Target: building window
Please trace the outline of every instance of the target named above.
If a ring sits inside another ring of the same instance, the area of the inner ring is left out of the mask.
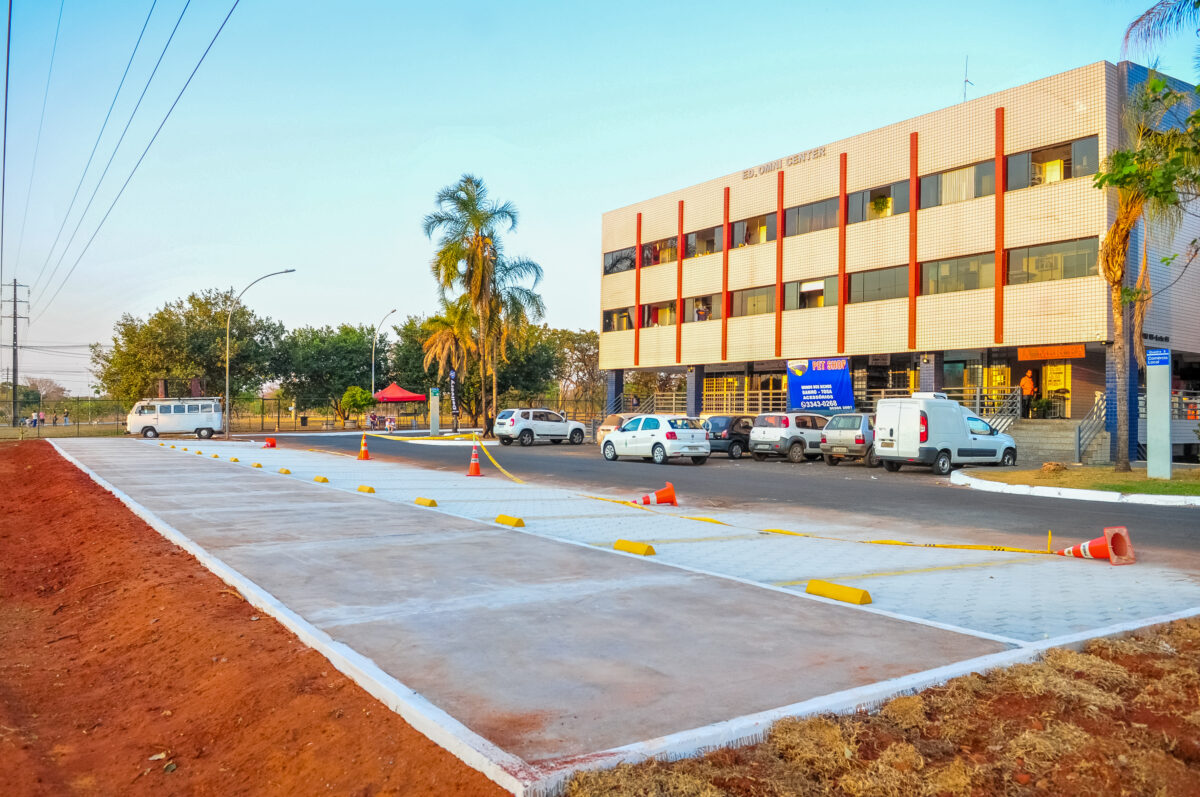
[[[1097,173],[1099,162],[1098,137],[1093,136],[1071,142],[1008,156],[1007,163],[1007,190],[1016,190],[1033,186],[1057,182],[1075,177],[1088,176]]]
[[[921,265],[922,285],[922,295],[928,295],[994,287],[994,252],[938,261],[925,262]]]
[[[613,274],[629,270],[634,268],[636,264],[635,259],[635,247],[629,247],[629,248],[607,253],[603,255],[603,266],[605,274]]]
[[[672,237],[649,243],[642,244],[643,254],[642,266],[647,266],[676,261],[677,237]]]
[[[682,321],[686,323],[721,319],[719,295],[709,295],[685,299],[684,305],[684,313]]]
[[[774,286],[765,287],[734,291],[731,294],[731,308],[730,317],[747,316],[775,312],[775,290]]]
[[[942,183],[940,175],[928,175],[920,178],[920,207],[923,209],[937,206],[941,204],[941,185]]]
[[[956,203],[994,194],[995,190],[995,166],[993,161],[986,161],[978,164],[933,175],[928,175],[921,178],[921,209]]]
[[[720,252],[723,248],[723,226],[710,228],[686,234],[686,252],[685,257],[690,258]]]
[[[642,328],[650,328],[675,324],[676,306],[674,302],[661,302],[661,303],[642,305]]]
[[[836,297],[836,276],[830,278],[784,283],[784,310],[808,309],[826,306],[826,290],[831,283]]]
[[[975,198],[994,195],[995,191],[995,161],[986,161],[973,166],[974,194]]]
[[[1022,284],[1095,275],[1098,271],[1098,238],[1092,237],[1070,241],[1029,247],[1009,249],[1008,254],[1008,284]]]
[[[771,213],[732,223],[732,248],[763,243],[775,240],[776,236],[776,213]]]
[[[848,196],[848,205],[847,224],[887,217],[908,211],[908,181],[902,181],[891,185],[853,193]]]
[[[609,332],[633,329],[633,307],[610,310],[603,311],[603,324],[602,328],[604,332]]]
[[[838,198],[832,198],[791,208],[785,210],[785,236],[791,236],[836,227],[837,223]]]
[[[853,273],[849,275],[849,303],[855,303],[899,298],[908,296],[908,265],[871,271]]]

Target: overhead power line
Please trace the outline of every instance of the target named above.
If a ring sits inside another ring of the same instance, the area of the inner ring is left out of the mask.
[[[60,5],[52,47],[47,77],[45,84],[32,164],[26,194],[21,225],[18,238],[18,249],[14,263],[14,270],[20,268],[21,256],[23,249],[23,240],[29,209],[32,188],[40,151],[40,140],[42,135],[49,90],[52,78],[65,0],[60,0]]]
[[[234,0],[230,10],[215,33],[163,118],[149,142],[96,228],[56,291],[43,306],[31,324],[43,315],[67,283],[98,234],[155,141],[209,53],[241,0]],[[51,284],[48,279],[47,287]]]
[[[6,45],[5,78],[3,120],[3,142],[0,146],[0,284],[3,284],[3,265],[5,242],[4,238],[5,222],[6,170],[7,136],[7,126],[11,41],[12,19],[12,0],[8,0],[8,6]]]
[[[140,46],[143,37],[158,0],[153,0],[134,47],[120,80],[93,146],[63,218],[54,240],[40,269],[36,279],[31,284],[36,286],[43,275],[64,230],[87,173],[91,165],[131,66]]]
[[[192,0],[187,0],[140,94],[97,182],[90,197],[61,253],[55,265],[38,294],[38,298],[45,293],[48,286],[54,278],[90,209],[123,141],[158,70]],[[35,282],[30,291],[38,288]]]

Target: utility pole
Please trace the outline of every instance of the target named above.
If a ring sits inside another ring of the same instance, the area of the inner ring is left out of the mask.
[[[27,300],[19,300],[17,296],[18,287],[29,287],[19,284],[14,277],[12,284],[12,296],[10,300],[12,304],[12,366],[11,370],[12,408],[12,415],[11,422],[14,427],[18,425],[19,419],[19,397],[18,383],[19,379],[18,362],[18,319],[25,319],[29,317],[20,315],[19,310],[19,303],[29,304]]]

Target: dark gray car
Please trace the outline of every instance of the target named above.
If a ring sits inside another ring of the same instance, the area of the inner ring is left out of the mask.
[[[753,424],[753,417],[737,415],[715,415],[704,419],[704,425],[710,435],[710,445],[712,453],[724,452],[732,459],[739,459],[749,448],[749,437]]]

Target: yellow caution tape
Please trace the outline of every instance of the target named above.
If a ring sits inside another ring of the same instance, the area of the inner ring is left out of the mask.
[[[514,476],[502,467],[494,458],[476,435],[472,434],[471,437],[480,443],[480,447],[490,462],[503,474],[511,480],[519,484],[525,484],[524,481]]]

